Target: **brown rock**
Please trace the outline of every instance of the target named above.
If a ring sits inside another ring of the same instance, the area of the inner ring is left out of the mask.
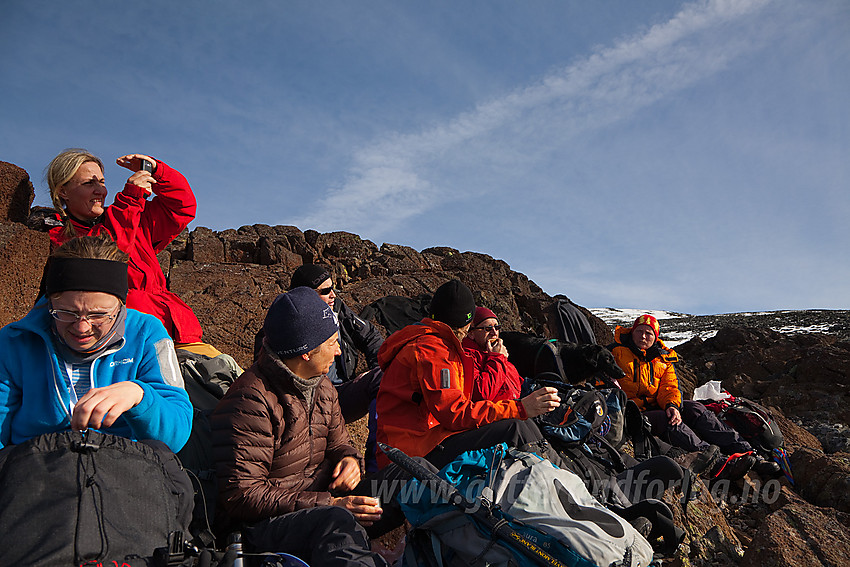
[[[782,567],[792,565],[797,567],[845,566],[850,564],[850,515],[827,508],[819,508],[799,498],[793,500],[768,516],[761,522],[756,533],[741,562],[742,567]]]
[[[356,258],[362,260],[366,260],[378,252],[378,247],[370,241],[361,239],[359,236],[351,233],[339,231],[325,234],[319,234],[311,244],[316,249],[320,256],[329,259],[342,260],[349,262]]]
[[[693,372],[699,385],[710,380],[720,380],[725,388],[734,395],[749,397],[766,406],[781,407],[788,417],[826,420],[832,423],[850,424],[850,344],[828,335],[788,335],[765,329],[751,327],[721,328],[715,337],[702,341],[692,341],[676,348],[681,356],[681,366]]]
[[[21,223],[26,223],[29,215],[30,207],[34,199],[34,189],[27,172],[23,169],[10,163],[0,161],[0,221],[7,221]]]
[[[837,453],[830,455],[809,448],[801,447],[793,452],[789,458],[796,486],[800,494],[813,504],[819,506],[827,506],[846,513],[850,513],[850,453]]]
[[[224,261],[224,244],[214,232],[207,228],[200,227],[192,231],[189,241],[187,259],[199,263],[218,263]]]
[[[0,282],[2,282],[2,293],[0,293],[0,327],[24,317],[31,308],[36,298],[50,246],[48,234],[28,230],[25,225],[11,222],[0,222]]]
[[[715,561],[724,558],[732,564],[737,564],[743,553],[743,547],[735,532],[725,518],[707,485],[697,476],[693,481],[693,494],[699,495],[687,503],[687,516],[681,505],[682,493],[679,488],[666,490],[662,499],[667,503],[674,515],[674,523],[686,530],[686,538],[677,555],[679,564],[700,563],[710,560]]]
[[[246,367],[252,362],[254,337],[261,326],[267,310],[274,298],[288,287],[289,274],[277,266],[266,267],[248,264],[201,264],[190,262],[179,262],[171,268],[170,289],[179,295],[193,310],[201,322],[204,330],[204,340],[234,357],[241,366]]]
[[[258,245],[260,237],[253,227],[242,227],[237,230],[228,229],[218,234],[224,246],[224,258],[225,262],[254,264],[259,264],[259,250]]]
[[[383,255],[380,260],[381,264],[385,266],[390,271],[396,273],[422,271],[427,265],[420,253],[409,247],[405,246],[390,244],[384,244],[380,247],[380,251]]]

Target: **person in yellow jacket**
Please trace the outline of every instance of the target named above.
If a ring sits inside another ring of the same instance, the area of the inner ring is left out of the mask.
[[[629,398],[634,401],[649,421],[652,433],[687,451],[694,452],[716,453],[718,449],[730,457],[724,459],[714,458],[700,460],[710,466],[716,461],[716,469],[708,473],[733,479],[742,476],[752,467],[760,474],[773,475],[781,472],[776,462],[764,460],[754,452],[752,446],[736,431],[721,421],[701,403],[691,400],[683,400],[674,366],[678,359],[676,352],[666,347],[659,338],[660,326],[657,319],[651,315],[645,314],[637,318],[631,328],[618,326],[615,331],[615,343],[609,347],[625,376],[617,381]]]

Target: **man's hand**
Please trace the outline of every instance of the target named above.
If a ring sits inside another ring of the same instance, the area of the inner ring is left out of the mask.
[[[72,429],[80,431],[90,428],[99,429],[112,426],[115,422],[124,412],[140,403],[145,392],[137,383],[130,381],[123,381],[105,387],[90,389],[75,405],[71,420]]]
[[[368,527],[380,519],[382,512],[377,498],[365,496],[346,496],[342,497],[332,498],[331,505],[342,507],[350,511],[361,525]]]
[[[492,341],[487,341],[486,346],[488,352],[500,354],[504,355],[506,358],[508,355],[508,351],[506,347],[505,347],[501,338],[499,338]]]
[[[550,412],[557,408],[560,404],[560,400],[557,389],[552,387],[542,387],[523,398],[520,401],[525,409],[527,416],[531,418]]]
[[[349,492],[355,488],[360,481],[361,477],[359,463],[352,457],[348,456],[342,458],[337,464],[333,470],[332,475],[332,480],[329,486],[329,490],[339,492]]]
[[[666,413],[668,417],[668,421],[669,425],[674,426],[682,423],[681,415],[678,409],[672,406],[667,408]]]

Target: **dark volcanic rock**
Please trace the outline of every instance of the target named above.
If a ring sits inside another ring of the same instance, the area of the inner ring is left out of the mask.
[[[23,169],[10,163],[0,161],[0,221],[8,221],[20,223],[25,223],[29,215],[30,207],[34,198],[34,189],[27,172]]]
[[[850,453],[840,453],[828,455],[814,449],[804,447],[796,450],[791,454],[790,460],[796,485],[800,494],[813,504],[819,506],[832,508],[850,514]]]
[[[49,251],[49,236],[45,233],[31,231],[22,224],[6,222],[0,222],[0,281],[2,288],[0,295],[0,326],[21,318],[30,310],[37,296],[43,270]]]
[[[682,359],[681,367],[695,375],[697,384],[719,379],[729,392],[756,400],[763,405],[782,408],[784,414],[795,420],[846,425],[850,422],[850,343],[826,334],[783,334],[769,329],[749,327],[722,327],[716,336],[705,340],[692,340],[676,348]]]
[[[850,515],[827,508],[818,507],[796,496],[784,488],[783,493],[776,511],[769,515],[759,523],[758,529],[743,558],[741,565],[747,567],[770,567],[801,566],[810,567],[833,566],[845,566],[850,564]]]

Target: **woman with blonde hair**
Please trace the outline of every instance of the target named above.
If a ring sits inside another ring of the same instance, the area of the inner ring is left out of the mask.
[[[84,149],[72,148],[59,153],[49,164],[46,174],[52,200],[57,210],[57,226],[50,230],[51,248],[55,249],[75,236],[108,234],[129,257],[127,306],[158,317],[178,347],[208,356],[217,356],[220,352],[202,341],[201,325],[189,306],[167,288],[166,280],[156,256],[194,219],[196,210],[195,196],[184,176],[163,162],[141,154],[124,155],[116,160],[117,164],[133,172],[111,206],[106,206],[107,191],[102,160]]]

